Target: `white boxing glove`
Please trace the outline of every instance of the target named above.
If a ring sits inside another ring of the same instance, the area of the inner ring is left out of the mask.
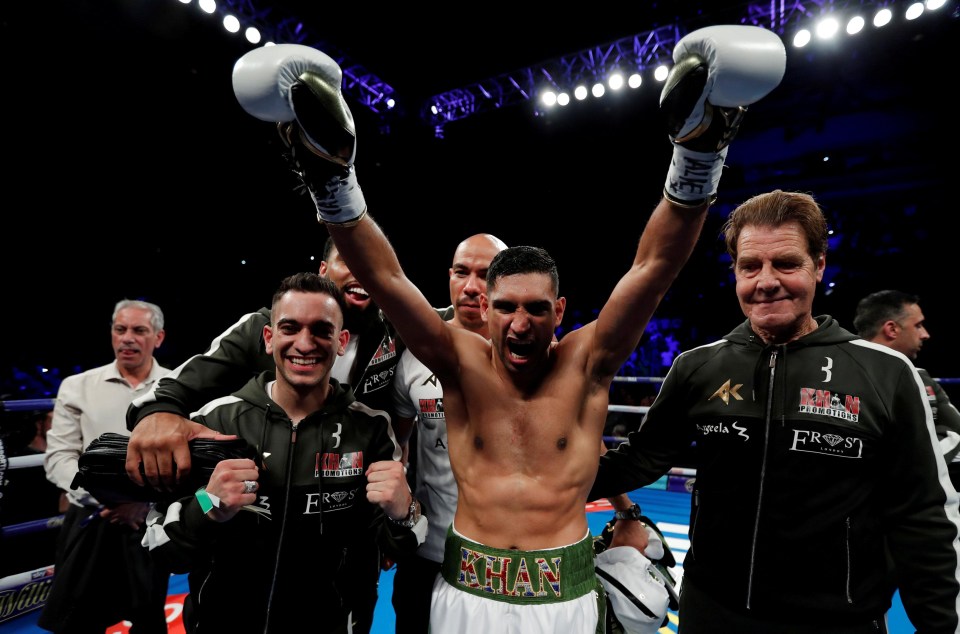
[[[342,94],[342,71],[334,60],[319,50],[299,44],[279,44],[254,49],[242,56],[234,65],[232,80],[235,96],[245,111],[258,119],[277,123],[294,169],[309,192],[316,206],[319,221],[338,224],[351,224],[359,221],[367,207],[356,178],[354,163],[356,156],[356,131],[353,116]]]
[[[671,70],[661,94],[660,105],[667,122],[668,133],[674,145],[674,153],[664,190],[666,198],[682,205],[699,206],[714,200],[728,146],[736,134],[747,106],[767,95],[781,82],[785,71],[786,51],[779,36],[764,28],[746,25],[719,25],[699,29],[688,34],[677,43],[673,56],[675,64]]]

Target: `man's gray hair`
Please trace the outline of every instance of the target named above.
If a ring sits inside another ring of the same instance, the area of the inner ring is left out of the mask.
[[[135,308],[149,311],[151,313],[150,322],[154,332],[158,332],[164,328],[164,316],[162,311],[159,306],[153,303],[140,300],[124,299],[116,303],[112,316],[111,325],[115,323],[118,313],[122,310],[128,308]]]

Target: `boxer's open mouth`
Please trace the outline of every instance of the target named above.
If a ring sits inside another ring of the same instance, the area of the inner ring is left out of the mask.
[[[533,347],[532,343],[512,341],[508,341],[507,344],[508,349],[512,356],[520,358],[526,358],[532,351]]]

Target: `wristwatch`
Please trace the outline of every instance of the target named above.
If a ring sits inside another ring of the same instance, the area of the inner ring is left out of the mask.
[[[615,510],[615,516],[617,520],[632,520],[637,521],[641,520],[641,510],[638,504],[634,504],[626,510]]]
[[[415,524],[419,521],[421,515],[419,501],[414,497],[412,497],[407,517],[400,519],[387,518],[395,524],[407,528],[413,528]]]

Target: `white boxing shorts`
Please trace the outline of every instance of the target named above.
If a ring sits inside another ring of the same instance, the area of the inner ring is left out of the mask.
[[[457,533],[452,525],[448,528],[442,570],[434,582],[430,619],[430,633],[437,634],[456,632],[496,632],[506,634],[535,634],[541,632],[561,632],[573,634],[603,634],[605,620],[605,596],[595,571],[595,553],[590,532],[580,541],[568,546],[536,551],[505,550],[487,547],[469,540]]]

